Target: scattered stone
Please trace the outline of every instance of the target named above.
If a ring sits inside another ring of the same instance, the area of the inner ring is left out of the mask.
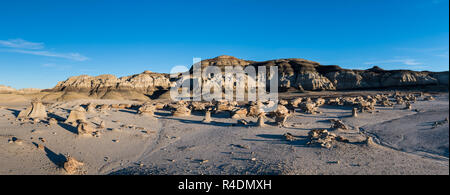
[[[41,119],[37,118],[34,118],[33,121],[34,124],[37,124],[41,122]]]
[[[281,99],[279,102],[280,105],[287,106],[289,103],[287,100]]]
[[[110,110],[110,106],[106,104],[104,104],[100,106],[100,111],[103,113],[107,113],[108,110]]]
[[[423,99],[426,101],[432,101],[436,99],[432,96],[427,96]]]
[[[251,103],[253,104],[249,107],[248,116],[253,117],[257,117],[262,113],[264,113],[264,111],[262,107],[263,107],[263,105],[261,101],[256,101],[258,102]]]
[[[87,106],[87,113],[96,113],[96,105],[92,103],[89,103]]]
[[[340,120],[334,119],[330,119],[331,125],[331,129],[339,129],[348,130],[348,127]]]
[[[23,140],[20,139],[16,137],[12,137],[9,141],[9,143],[16,143],[14,144],[22,145],[23,144]]]
[[[84,163],[78,161],[74,158],[72,157],[68,157],[66,162],[65,162],[63,166],[65,171],[69,174],[73,174],[78,172],[80,168],[80,167],[84,165]]]
[[[293,107],[295,108],[298,107],[300,103],[301,103],[303,99],[301,97],[293,99],[290,103],[292,106]]]
[[[203,164],[209,162],[209,160],[208,160],[204,159],[206,160],[202,160],[201,159],[200,164]]]
[[[54,118],[50,118],[48,123],[50,124],[48,125],[54,125],[58,124],[58,121]]]
[[[411,110],[412,108],[412,106],[410,102],[406,102],[406,106],[405,109],[407,110]]]
[[[172,113],[172,115],[177,117],[190,116],[191,114],[191,110],[185,106],[181,105],[183,106],[178,106]]]
[[[284,127],[286,126],[286,122],[287,118],[291,115],[289,111],[286,107],[282,105],[278,105],[278,106],[274,113],[275,113],[275,121],[278,125],[279,126]]]
[[[375,145],[375,144],[372,137],[368,136],[364,142],[364,144],[368,146],[372,146]]]
[[[328,148],[328,149],[332,147],[332,141],[336,139],[336,135],[327,131],[326,129],[314,129],[316,130],[311,130],[308,134],[308,140],[307,145],[316,145],[320,146],[324,148]]]
[[[317,113],[317,109],[318,107],[313,103],[307,102],[303,102],[299,104],[300,109],[305,113],[310,114],[315,114]]]
[[[95,130],[89,123],[81,121],[78,121],[77,131],[78,135],[93,135],[91,134],[95,132]]]
[[[45,150],[45,147],[44,146],[40,144],[36,144],[36,147],[40,150]]]
[[[99,123],[99,128],[102,129],[106,128],[106,122],[105,121],[101,121],[100,125]]]
[[[232,118],[234,119],[238,119],[245,118],[247,116],[248,112],[247,108],[239,108],[241,109],[237,109],[233,110]]]
[[[283,137],[288,141],[295,141],[295,137],[290,133],[286,133],[282,135],[284,136]]]
[[[138,109],[138,114],[145,116],[154,116],[154,112],[156,108],[153,104],[149,103],[147,103],[143,105]]]
[[[248,125],[249,122],[244,119],[239,119],[237,122],[238,124],[246,126],[244,125]]]

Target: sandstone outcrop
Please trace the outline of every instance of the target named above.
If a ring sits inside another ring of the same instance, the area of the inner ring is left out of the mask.
[[[383,88],[396,88],[422,86],[448,86],[448,72],[437,72],[401,70],[384,70],[376,66],[366,70],[358,70],[344,69],[336,65],[321,65],[320,63],[303,59],[295,58],[271,60],[260,62],[239,59],[231,56],[221,56],[214,58],[201,61],[201,67],[215,66],[223,70],[228,66],[253,67],[257,70],[258,67],[264,67],[267,69],[272,66],[278,66],[278,87],[280,91],[292,89],[312,91],[333,90],[353,90]],[[58,100],[70,100],[80,98],[119,99],[138,100],[147,100],[157,98],[166,94],[170,87],[175,85],[177,78],[171,79],[169,74],[155,73],[148,71],[142,73],[118,78],[112,75],[101,75],[96,77],[84,75],[69,78],[65,81],[59,82],[54,88],[43,91],[52,92],[62,92]],[[225,81],[228,77],[224,75],[220,81]],[[4,91],[12,91],[5,87]],[[244,89],[249,90],[247,84]],[[237,88],[232,84],[233,89]]]
[[[65,122],[66,123],[72,123],[80,121],[86,121],[86,110],[83,108],[79,106],[78,107],[72,110],[71,111],[69,115],[69,116]]]
[[[31,103],[31,106],[22,111],[18,114],[17,118],[22,119],[27,118],[38,119],[42,119],[47,118],[47,114],[45,106],[43,105],[41,101],[37,99],[33,99]]]

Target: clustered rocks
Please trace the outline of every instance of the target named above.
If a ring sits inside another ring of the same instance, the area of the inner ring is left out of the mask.
[[[332,146],[333,141],[337,141],[344,142],[348,143],[350,141],[344,137],[341,136],[337,136],[336,134],[328,132],[328,130],[324,129],[313,129],[315,130],[311,130],[308,134],[308,140],[307,145],[316,145],[325,148],[331,148]]]
[[[348,127],[340,120],[334,119],[330,119],[331,125],[331,129],[339,130],[338,129],[344,130],[348,130]]]
[[[138,113],[139,115],[146,116],[154,116],[154,111],[156,110],[156,106],[154,104],[150,103],[146,103],[139,107],[137,114]]]

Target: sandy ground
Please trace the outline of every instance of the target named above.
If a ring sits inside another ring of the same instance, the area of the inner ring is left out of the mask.
[[[240,126],[226,114],[212,114],[213,122],[209,124],[202,123],[203,113],[195,113],[188,117],[172,117],[168,111],[160,110],[155,113],[155,118],[136,115],[136,110],[126,109],[113,109],[106,114],[96,113],[86,115],[95,128],[102,121],[106,121],[106,129],[99,129],[101,134],[97,137],[89,136],[78,136],[74,127],[61,122],[57,125],[49,126],[45,123],[21,122],[15,120],[15,116],[29,104],[25,101],[0,102],[0,164],[0,174],[67,174],[61,167],[67,156],[71,156],[85,164],[79,174],[311,174],[436,174],[449,175],[449,127],[447,123],[435,127],[433,122],[442,121],[449,116],[448,93],[439,93],[434,101],[417,101],[411,110],[405,110],[403,106],[394,106],[393,108],[377,107],[378,113],[360,113],[357,118],[351,117],[351,108],[340,106],[323,106],[318,109],[323,113],[313,115],[297,112],[288,121],[289,127],[280,128],[272,124],[274,120],[268,119],[266,127]],[[336,142],[333,148],[328,149],[306,145],[306,134],[313,128],[330,128],[329,119],[341,119],[351,130],[333,132],[350,138],[350,143]],[[64,121],[67,117],[69,110],[78,105],[90,102],[101,104],[134,103],[129,101],[103,100],[85,100],[51,104],[47,107],[51,117]],[[368,134],[373,136],[377,145],[367,146],[362,142]],[[282,135],[288,132],[296,136],[296,141],[286,141]],[[36,144],[44,145],[45,149],[37,149]],[[247,118],[248,121],[256,122],[256,118]],[[12,137],[22,140],[13,142]]]

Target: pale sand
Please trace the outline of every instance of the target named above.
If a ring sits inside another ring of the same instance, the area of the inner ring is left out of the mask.
[[[378,113],[360,113],[358,118],[351,118],[351,107],[323,106],[318,109],[324,113],[314,115],[299,113],[288,119],[288,124],[296,124],[296,127],[280,128],[269,124],[274,121],[270,118],[266,127],[253,127],[231,126],[238,121],[223,115],[212,115],[213,122],[209,124],[202,123],[203,113],[194,113],[189,117],[172,117],[168,111],[155,111],[156,119],[137,115],[135,110],[121,109],[108,111],[108,115],[97,114],[87,114],[88,121],[95,127],[102,121],[106,121],[106,129],[100,130],[100,137],[76,136],[76,128],[63,124],[47,127],[45,123],[34,124],[15,121],[15,115],[29,105],[27,101],[0,102],[0,142],[0,174],[67,174],[60,166],[68,154],[85,164],[79,174],[444,174],[449,175],[449,128],[448,123],[433,129],[432,122],[444,120],[449,115],[448,92],[438,95],[435,101],[418,101],[413,104],[413,110],[403,110],[404,105],[391,108],[377,107]],[[354,143],[336,143],[335,147],[328,149],[306,145],[306,137],[309,130],[317,128],[330,128],[328,119],[339,118],[353,130],[334,132],[346,136]],[[54,111],[52,116],[62,121],[67,118],[69,110],[82,103],[93,102],[98,104],[109,103],[135,103],[130,101],[102,100],[85,100],[53,104],[46,109]],[[374,136],[377,145],[370,147],[358,142],[364,140],[366,134]],[[286,131],[296,136],[298,140],[291,142],[284,140],[282,136]],[[23,140],[22,143],[7,143],[13,136]],[[46,146],[45,150],[38,149],[34,143]],[[256,122],[257,118],[247,118],[247,120]],[[139,128],[120,127],[131,125]],[[45,143],[38,139],[44,137]]]

